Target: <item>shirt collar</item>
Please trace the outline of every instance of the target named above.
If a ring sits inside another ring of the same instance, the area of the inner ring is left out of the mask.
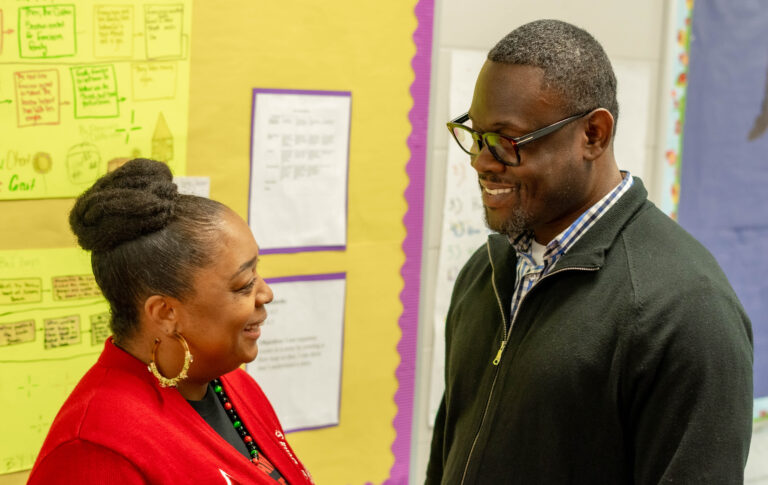
[[[629,188],[633,182],[632,175],[627,171],[621,171],[622,180],[616,187],[578,217],[573,223],[560,233],[547,244],[543,257],[545,266],[549,265],[568,250],[595,223]],[[509,237],[509,239],[519,257],[527,259],[531,265],[535,265],[531,253],[532,243],[534,239],[533,231],[527,230]]]

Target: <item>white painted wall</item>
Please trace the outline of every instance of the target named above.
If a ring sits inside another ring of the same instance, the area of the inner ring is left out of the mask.
[[[425,225],[416,391],[410,484],[423,483],[431,438],[431,416],[428,405],[433,342],[432,315],[435,300],[436,270],[439,255],[445,182],[445,172],[449,135],[443,124],[458,113],[449,113],[448,106],[450,79],[449,73],[451,49],[477,49],[487,51],[506,34],[523,23],[542,18],[554,18],[567,21],[586,29],[601,43],[612,61],[636,65],[650,71],[650,77],[647,134],[642,144],[645,148],[644,179],[651,200],[658,203],[660,195],[667,188],[659,186],[659,167],[664,165],[663,150],[670,75],[666,71],[668,42],[675,42],[672,17],[675,0],[539,0],[535,2],[519,0],[436,0],[431,100],[427,166]],[[768,484],[768,425],[755,428],[752,450],[747,468],[746,484]],[[620,115],[618,132],[623,128]],[[617,160],[621,168],[623,160]],[[622,140],[617,135],[617,144]]]

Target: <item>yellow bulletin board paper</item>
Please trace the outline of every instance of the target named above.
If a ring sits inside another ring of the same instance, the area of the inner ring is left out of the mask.
[[[399,296],[405,285],[400,272],[406,258],[402,246],[407,232],[402,220],[408,208],[404,194],[410,182],[405,169],[411,155],[407,139],[413,130],[408,117],[414,101],[409,90],[414,80],[413,58],[416,52],[413,36],[418,24],[414,11],[417,1],[382,2],[290,0],[286,2],[196,2],[194,6],[192,55],[190,80],[189,175],[211,175],[211,197],[229,205],[247,218],[252,94],[254,88],[350,92],[353,100],[350,128],[347,250],[288,254],[268,254],[260,257],[260,274],[266,278],[342,272],[347,274],[347,297],[344,320],[343,363],[339,426],[288,434],[289,442],[318,484],[382,484],[390,478],[395,459],[392,447],[398,434],[393,423],[399,411],[394,398],[400,387],[396,373],[402,360],[397,348],[402,335],[398,320],[405,310]]]
[[[426,117],[409,121],[415,101],[410,91],[416,77],[413,64],[417,51],[413,34],[421,27],[413,10],[423,4],[431,22],[431,2],[378,2],[291,0],[286,3],[194,0],[193,9],[184,1],[184,32],[190,56],[178,61],[178,93],[186,92],[185,61],[189,72],[188,138],[170,111],[162,113],[175,142],[171,163],[175,175],[185,174],[185,160],[189,175],[210,177],[211,198],[223,202],[247,218],[252,90],[257,87],[303,90],[349,91],[354,99],[350,133],[347,248],[343,251],[261,255],[259,269],[264,278],[344,272],[348,277],[344,319],[343,365],[338,427],[289,434],[291,446],[319,484],[405,483],[405,478],[392,472],[398,465],[393,449],[402,438],[396,424],[398,416],[411,411],[395,401],[404,388],[397,379],[403,363],[414,357],[397,351],[404,334],[398,322],[407,310],[400,293],[408,288],[401,273],[407,258],[402,247],[410,234],[403,219],[408,213],[421,215],[421,207],[411,206],[404,195],[413,184],[405,170],[414,156],[408,137],[420,133],[415,142],[425,141]],[[46,350],[39,333],[35,341],[0,347],[0,394],[5,393],[7,376],[48,371],[46,387],[25,388],[13,378],[7,388],[21,401],[0,403],[17,423],[0,420],[0,434],[14,436],[35,431],[25,459],[17,439],[6,459],[27,464],[3,470],[29,468],[52,419],[71,388],[96,358],[101,345],[89,346],[90,307],[80,313],[81,343]],[[10,274],[0,267],[0,277],[11,279],[40,279],[43,291],[51,287],[53,275],[90,275],[87,255],[78,258],[47,249],[75,243],[65,223],[72,200],[0,200],[0,225],[14,229],[0,236],[0,249],[35,247],[42,249],[7,252],[39,259],[41,269]],[[0,117],[10,109],[10,118],[0,118],[3,131],[8,119],[16,123],[15,88],[5,77],[8,55],[27,68],[67,68],[63,82],[71,82],[70,67],[84,63],[63,57],[20,61],[15,33],[0,36]],[[133,155],[133,141],[145,136],[140,155],[152,157],[151,138],[155,131],[157,111],[125,140],[126,132],[103,143],[117,148],[101,159]],[[53,138],[79,144],[82,130],[61,125],[35,125],[40,138],[24,152],[31,161]],[[75,1],[78,53],[94,50],[83,46],[92,31],[95,2]],[[147,56],[142,34],[147,3],[116,1],[108,5],[133,5],[134,56]],[[38,353],[63,354],[68,360],[6,365],[7,355],[22,353],[23,346],[39,346]],[[3,30],[17,29],[18,7],[48,5],[40,1],[0,0]],[[32,311],[37,327],[46,319],[73,316],[77,312]],[[89,118],[94,139],[108,133],[101,123],[115,123],[115,118]],[[128,123],[126,103],[155,106],[163,100],[126,101],[120,105],[120,119]],[[125,61],[105,62],[116,65],[118,93],[125,92],[119,68]],[[46,256],[69,265],[53,272]],[[0,159],[7,153],[5,132],[0,130]],[[32,399],[39,412],[31,418],[24,409]],[[13,483],[19,475],[0,475],[0,484]],[[417,303],[418,284],[404,295]],[[74,119],[74,105],[63,105],[61,110]],[[186,111],[187,101],[183,97],[171,104]],[[29,325],[14,330],[23,336]],[[140,95],[157,91],[149,85]],[[22,317],[0,322],[23,322]],[[164,56],[169,53],[157,51],[151,55]],[[428,89],[421,102],[426,106]]]
[[[186,136],[188,119],[189,36],[191,24],[191,0],[181,0],[159,3],[132,1],[101,3],[90,0],[63,2],[36,2],[4,0],[0,6],[0,124],[0,200],[73,197],[82,192],[101,175],[114,168],[127,158],[144,157],[168,162],[175,174],[184,174],[186,162]]]
[[[82,375],[95,361],[109,333],[109,310],[92,276],[89,255],[82,250],[69,248],[65,249],[0,251],[0,383],[0,430],[0,473],[7,473],[31,467],[57,411]]]

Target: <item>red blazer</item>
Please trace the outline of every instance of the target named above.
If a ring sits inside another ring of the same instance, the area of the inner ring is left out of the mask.
[[[175,388],[162,389],[143,363],[111,343],[109,338],[98,361],[84,376],[63,405],[53,423],[30,475],[28,484],[170,484],[174,483],[235,484],[276,484],[216,433],[187,402]],[[256,382],[244,370],[238,369],[221,377],[225,389],[238,414],[262,452],[290,484],[312,484],[312,479],[286,442],[282,428],[268,400]]]

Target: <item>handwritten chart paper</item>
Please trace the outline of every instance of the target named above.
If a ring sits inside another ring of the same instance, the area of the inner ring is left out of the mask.
[[[346,280],[344,273],[267,279],[274,293],[274,300],[267,306],[268,316],[259,341],[259,354],[255,361],[247,365],[247,371],[254,377],[270,399],[285,429],[292,431],[337,425],[339,421]]]
[[[313,91],[291,91],[264,89],[253,89],[252,148],[249,211],[249,222],[264,254],[283,252],[344,249],[346,245],[348,158],[350,127],[351,94],[347,92]]]
[[[91,273],[90,256],[79,248],[65,249],[0,251],[0,383],[0,435],[14,438],[0,440],[0,474],[31,468],[56,413],[79,379],[96,360],[109,334],[109,309]]]
[[[67,3],[5,0],[0,7],[0,124],[3,128],[0,146],[0,200],[72,197],[80,194],[101,175],[117,167],[127,159],[139,157],[151,158],[168,163],[174,173],[181,174],[185,172],[189,77],[189,37],[192,0],[158,3],[133,0],[116,4],[102,4],[89,0]]]

